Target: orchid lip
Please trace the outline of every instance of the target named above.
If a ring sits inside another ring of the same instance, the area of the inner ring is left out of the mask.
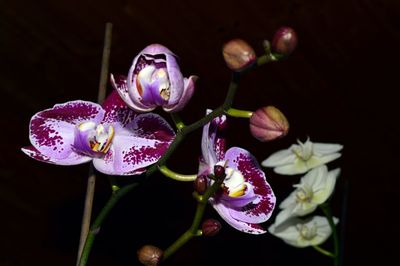
[[[114,128],[110,124],[107,128],[102,124],[97,125],[92,121],[88,121],[78,125],[75,134],[74,148],[79,152],[95,157],[101,156],[107,153],[111,145],[115,132]]]
[[[247,187],[243,175],[237,170],[226,166],[225,171],[226,175],[225,179],[223,183],[223,188],[225,193],[230,197],[234,197],[232,198],[243,196],[245,193]],[[226,165],[226,161],[222,161],[217,163],[217,165],[221,165],[225,167]]]
[[[155,103],[160,105],[164,104],[169,101],[170,95],[170,82],[168,74],[166,68],[158,68],[152,65],[148,65],[141,69],[136,75],[136,87],[138,94],[142,97],[142,101],[146,103]]]

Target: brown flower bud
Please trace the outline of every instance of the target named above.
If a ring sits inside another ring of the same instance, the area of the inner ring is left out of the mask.
[[[285,136],[288,132],[289,128],[289,124],[286,118],[283,113],[276,108],[272,106],[268,106],[258,109],[250,118],[250,130],[252,135],[257,139],[263,142],[269,141]]]
[[[217,179],[220,178],[222,178],[225,174],[225,167],[220,165],[215,165],[214,168],[214,174]]]
[[[297,45],[298,40],[296,32],[291,28],[289,27],[282,27],[278,29],[273,38],[272,45],[273,51],[281,54],[286,56],[292,53],[296,47]]]
[[[146,245],[141,248],[137,251],[139,261],[144,265],[149,266],[155,266],[159,265],[163,255],[163,251],[157,247],[150,245]]]
[[[208,185],[207,182],[207,178],[204,176],[199,176],[195,179],[194,183],[194,187],[195,191],[199,193],[201,196],[206,190]]]
[[[206,219],[202,224],[202,229],[203,235],[208,236],[215,236],[220,230],[222,226],[221,225],[219,221],[212,219]]]
[[[238,39],[233,39],[225,44],[223,47],[223,56],[226,63],[229,68],[234,71],[238,71],[244,68],[252,63],[256,61],[256,55],[254,49],[248,44],[244,40]]]

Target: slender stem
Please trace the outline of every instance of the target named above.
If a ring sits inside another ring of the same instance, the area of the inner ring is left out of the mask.
[[[177,113],[170,113],[170,115],[175,124],[175,125],[178,130],[178,131],[185,127],[185,125],[180,117]]]
[[[134,183],[121,188],[113,193],[108,201],[101,211],[92,225],[88,234],[86,240],[78,266],[83,266],[87,265],[88,260],[90,252],[92,248],[95,237],[99,231],[102,224],[112,209],[119,200],[121,198],[133,189],[138,186],[139,183]]]
[[[319,246],[315,245],[316,246],[312,246],[313,248],[322,254],[330,257],[334,257],[334,255],[330,252],[324,249]]]
[[[162,165],[159,169],[161,173],[168,177],[178,181],[183,181],[187,182],[190,181],[194,181],[197,177],[197,175],[186,175],[177,173],[169,169],[166,165]]]
[[[77,265],[82,253],[84,243],[89,231],[92,209],[95,187],[96,176],[94,171],[92,163],[89,170],[90,174],[88,179],[87,188],[85,199],[85,204],[82,221],[80,239],[78,251],[77,261]],[[110,54],[112,34],[112,23],[107,23],[106,25],[104,41],[102,60],[100,77],[98,93],[98,102],[102,103],[105,97],[106,91],[106,86],[108,75],[108,71]]]
[[[334,266],[339,266],[339,241],[335,223],[334,222],[333,217],[331,213],[331,209],[329,205],[326,203],[320,205],[319,206],[327,218],[332,231],[333,240],[334,244],[334,251],[333,255],[334,262]]]
[[[204,117],[193,123],[184,127],[179,131],[178,131],[174,140],[171,144],[168,149],[164,154],[158,161],[157,163],[152,166],[147,170],[146,175],[148,176],[152,174],[156,171],[163,165],[164,165],[183,139],[184,139],[186,135],[195,130],[203,126],[212,120],[212,119],[221,115],[231,107],[233,100],[235,94],[238,87],[240,74],[235,72],[232,77],[226,97],[224,103],[213,111]]]
[[[163,260],[165,260],[177,251],[181,247],[194,237],[202,235],[202,231],[198,229],[203,217],[204,213],[208,200],[221,186],[225,178],[225,174],[216,180],[206,191],[203,195],[195,195],[197,202],[197,206],[196,210],[192,224],[189,229],[185,232],[169,247],[165,250],[163,256]]]
[[[230,108],[224,113],[232,117],[243,118],[250,118],[253,114],[253,112],[245,110],[241,110],[233,108]]]
[[[98,96],[98,103],[100,104],[104,101],[106,93],[107,82],[108,78],[109,62],[111,49],[112,37],[112,23],[107,22],[106,25],[104,41],[101,70],[100,74],[100,78]]]

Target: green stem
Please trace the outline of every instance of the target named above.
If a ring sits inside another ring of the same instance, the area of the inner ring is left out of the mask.
[[[330,206],[326,203],[320,205],[319,206],[325,215],[331,228],[332,232],[333,239],[334,245],[334,251],[333,256],[334,262],[334,266],[339,266],[339,240],[336,228],[331,211],[331,210]]]
[[[194,237],[202,235],[202,231],[198,229],[203,217],[204,213],[208,200],[221,186],[225,178],[225,174],[216,180],[206,191],[203,195],[196,195],[195,197],[197,200],[197,206],[193,221],[191,227],[185,232],[169,247],[165,250],[163,256],[163,260],[165,260],[173,254],[191,239]]]
[[[83,266],[87,265],[88,260],[90,252],[92,248],[95,237],[99,231],[102,224],[112,209],[119,200],[121,198],[137,186],[140,183],[134,183],[121,188],[113,193],[108,201],[101,211],[92,225],[86,239],[84,247],[79,262],[78,266]]]
[[[178,181],[186,181],[184,182],[190,181],[194,181],[197,177],[197,175],[186,175],[177,173],[169,169],[166,165],[162,165],[159,169],[161,173],[168,177]]]
[[[333,258],[334,256],[335,255],[330,252],[324,249],[319,246],[315,245],[316,246],[312,246],[313,248],[322,254]]]
[[[175,124],[175,125],[178,130],[178,131],[185,127],[185,125],[180,117],[177,113],[170,113],[170,115]]]
[[[193,123],[182,128],[178,131],[174,140],[171,144],[168,149],[160,159],[147,170],[146,175],[149,176],[159,169],[163,165],[165,165],[167,161],[181,142],[186,136],[186,135],[199,128],[202,127],[209,122],[214,118],[220,116],[230,108],[232,104],[234,96],[238,87],[239,81],[240,73],[234,72],[232,77],[226,97],[224,103],[213,111],[207,115],[196,122]]]
[[[253,112],[245,110],[241,110],[233,108],[230,108],[224,113],[232,117],[243,118],[250,118],[252,116]]]

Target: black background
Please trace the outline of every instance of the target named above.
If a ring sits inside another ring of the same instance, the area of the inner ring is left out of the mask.
[[[56,104],[75,99],[96,101],[105,23],[109,21],[114,24],[110,68],[111,73],[126,74],[135,55],[149,43],[163,43],[179,56],[181,69],[185,76],[195,74],[200,77],[194,96],[182,115],[185,121],[191,122],[201,117],[207,108],[214,108],[222,103],[230,76],[221,55],[222,43],[234,37],[244,38],[260,55],[263,39],[270,39],[280,26],[287,25],[296,29],[300,45],[288,60],[267,65],[248,74],[244,77],[234,102],[236,108],[253,110],[271,104],[283,110],[292,125],[288,137],[273,143],[259,143],[249,135],[247,120],[230,120],[229,145],[245,147],[261,161],[274,151],[287,147],[299,138],[304,141],[308,136],[315,142],[331,142],[344,144],[343,157],[329,165],[330,169],[341,167],[342,173],[332,200],[336,217],[341,215],[345,180],[349,181],[349,195],[344,230],[345,242],[344,265],[392,265],[396,259],[396,241],[400,235],[397,223],[399,179],[398,168],[399,152],[398,99],[397,95],[399,70],[400,20],[400,2],[387,0],[199,1],[133,1],[123,0],[107,1],[4,1],[0,1],[0,68],[1,110],[0,205],[0,265],[73,265],[76,259],[88,166],[62,167],[37,162],[20,153],[20,147],[29,145],[28,124],[32,114]],[[190,226],[195,204],[191,197],[192,186],[157,175],[121,201],[99,231],[89,265],[137,265],[136,250],[145,243],[165,248]],[[169,260],[166,265],[328,265],[332,262],[310,248],[297,250],[270,235],[254,236],[238,232],[224,223],[222,232],[214,238],[193,240]],[[185,141],[169,162],[170,167],[185,173],[196,173],[200,146],[200,133],[196,132]],[[291,185],[298,182],[298,177],[282,177],[266,169],[268,179],[280,201],[292,190]],[[94,213],[98,213],[110,194],[107,178],[100,174],[97,179]],[[219,218],[215,211],[209,207],[205,216]]]

